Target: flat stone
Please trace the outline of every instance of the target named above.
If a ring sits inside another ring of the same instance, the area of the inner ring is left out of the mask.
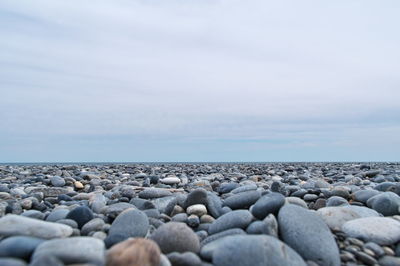
[[[183,223],[170,222],[161,226],[151,235],[151,239],[155,241],[159,246],[162,252],[166,254],[173,252],[192,252],[197,253],[200,248],[199,238],[197,236],[187,225]]]
[[[362,239],[363,241],[370,242],[368,241],[374,242],[380,245],[389,245],[397,243],[400,239],[400,222],[390,218],[382,217],[367,217],[365,218],[361,218],[349,221],[344,224],[342,228],[342,231],[351,237]]]
[[[57,196],[62,194],[66,194],[72,191],[72,189],[67,187],[49,187],[45,186],[47,187],[29,187],[25,189],[25,192],[29,194],[38,193],[44,193],[42,194],[46,197],[57,197]]]
[[[10,257],[19,258],[28,261],[36,247],[46,240],[38,238],[33,237],[21,236],[14,236],[5,239],[0,242],[0,257]]]
[[[339,251],[334,238],[329,228],[322,219],[317,214],[298,206],[291,204],[287,204],[280,209],[278,217],[280,235],[283,241],[299,253],[304,259],[313,261],[321,265],[334,266],[340,266],[340,260]]]
[[[209,230],[209,234],[213,234],[233,228],[239,228],[244,229],[252,222],[253,218],[253,216],[249,211],[245,210],[236,210],[227,213],[223,215],[218,218],[210,225]]]
[[[82,228],[81,231],[81,235],[86,236],[84,235],[88,235],[91,232],[97,231],[101,231],[103,227],[105,224],[104,220],[100,218],[95,218],[85,224]]]
[[[55,209],[47,216],[46,221],[51,222],[55,222],[59,220],[64,219],[66,218],[69,212],[69,210],[67,209]]]
[[[72,227],[62,224],[47,222],[22,216],[14,215],[15,214],[10,214],[0,218],[0,236],[29,236],[41,238],[45,239],[60,238],[67,237],[71,235],[73,231]]]
[[[362,190],[356,191],[356,192],[352,194],[353,199],[359,202],[366,204],[368,200],[374,196],[375,196],[382,193],[376,190],[368,189],[370,190]]]
[[[52,185],[55,187],[63,187],[65,184],[66,183],[64,179],[58,176],[52,176],[50,180]]]
[[[182,181],[177,177],[167,177],[159,180],[161,183],[171,185],[178,184]]]
[[[167,256],[172,265],[177,266],[183,266],[187,265],[194,266],[201,266],[203,265],[201,260],[195,253],[191,252],[177,253],[179,252],[173,252],[167,255]]]
[[[144,266],[142,265],[151,266],[159,266],[161,258],[160,257],[161,253],[159,248],[157,244],[153,241],[148,239],[140,238],[131,238],[124,241],[113,246],[107,253],[107,266]]]
[[[222,238],[226,236],[233,235],[238,235],[240,234],[245,235],[246,233],[243,229],[237,228],[232,228],[234,229],[230,229],[211,235],[206,237],[201,243],[202,246],[206,245],[218,239]]]
[[[249,207],[257,201],[261,196],[261,192],[254,190],[250,191],[246,191],[234,194],[230,196],[224,200],[224,204],[232,209],[244,209]]]
[[[103,211],[104,214],[113,219],[115,218],[126,209],[132,209],[130,208],[136,209],[136,207],[132,204],[131,204],[124,202],[120,202],[118,203],[112,204],[106,207]]]
[[[362,217],[355,212],[350,209],[345,207],[325,207],[320,209],[316,212],[316,213],[322,218],[329,227],[331,230],[335,230],[337,231],[341,230],[342,226],[345,222],[359,218],[361,218]]]
[[[0,265],[5,266],[27,266],[27,264],[23,260],[15,258],[0,258]]]
[[[173,194],[169,191],[165,189],[159,188],[149,188],[140,192],[138,196],[141,198],[147,199],[151,199],[164,197],[172,195]]]
[[[287,245],[275,237],[270,236],[240,235],[236,235],[234,236],[228,236],[221,239],[219,244],[212,253],[212,262],[214,266],[229,266],[233,265],[250,266],[266,266],[281,265],[306,266],[306,264],[299,254]]]
[[[277,214],[277,213],[282,206],[283,206],[285,202],[285,198],[282,194],[273,192],[268,194],[267,194],[260,198],[254,205],[251,211],[254,216],[259,219],[264,219],[267,215],[271,213],[273,214]]]
[[[104,253],[105,249],[104,246],[104,242],[98,239],[90,237],[73,237],[71,238],[59,239],[55,239],[47,241],[39,245],[36,249],[33,255],[33,260],[38,257],[45,256],[54,256],[66,264],[90,263],[104,265]]]
[[[127,209],[119,215],[113,222],[109,230],[108,236],[105,240],[106,246],[109,247],[117,243],[125,240],[130,237],[143,237],[147,234],[149,226],[149,220],[146,214],[139,210],[133,209]]]

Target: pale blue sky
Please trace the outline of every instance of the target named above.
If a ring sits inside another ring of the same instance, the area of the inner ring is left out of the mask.
[[[0,162],[75,161],[398,161],[400,157],[400,1],[339,0],[335,1],[278,1],[196,0],[190,1],[72,0],[2,0],[0,6]]]

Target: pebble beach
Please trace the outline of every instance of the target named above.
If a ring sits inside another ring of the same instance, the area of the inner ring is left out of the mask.
[[[277,265],[325,266],[380,265],[387,266],[400,265],[400,163],[173,163],[105,164],[0,164],[0,266],[86,265],[131,266],[221,266],[242,265],[246,266]]]

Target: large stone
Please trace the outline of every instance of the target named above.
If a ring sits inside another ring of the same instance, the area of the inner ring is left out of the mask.
[[[151,239],[155,241],[159,246],[161,250],[165,254],[173,252],[185,252],[187,251],[197,253],[200,248],[199,238],[187,225],[183,223],[170,222],[161,226],[152,234]]]
[[[367,242],[369,241],[374,242],[380,245],[389,245],[397,243],[400,239],[400,222],[391,218],[383,217],[367,217],[353,220],[346,222],[342,227],[342,231],[346,233],[349,237],[359,238]]]
[[[384,192],[382,193],[372,197],[367,201],[367,205],[385,216],[391,216],[400,214],[400,196],[392,192]]]
[[[233,265],[250,266],[269,266],[282,265],[305,266],[306,264],[299,254],[298,254],[290,247],[276,238],[271,236],[239,235],[229,236],[220,239],[218,244],[212,253],[212,263],[216,266],[229,266]]]
[[[135,206],[132,204],[124,202],[120,202],[118,203],[112,204],[103,209],[103,213],[107,215],[109,217],[113,219],[115,218],[121,213],[125,210],[128,209],[132,208],[135,209]]]
[[[191,252],[177,253],[179,252],[174,252],[167,255],[169,260],[173,266],[201,266],[203,265],[201,260],[195,253]]]
[[[29,236],[36,237],[44,239],[61,238],[70,236],[74,230],[71,227],[63,224],[48,222],[26,217],[10,214],[5,216],[0,219],[0,236]]]
[[[33,237],[21,236],[10,237],[5,239],[0,242],[0,257],[10,257],[19,258],[28,261],[36,247],[46,240],[38,238]]]
[[[107,253],[107,266],[160,266],[160,250],[157,244],[153,241],[148,239],[140,238],[132,238],[124,241],[113,246]]]
[[[73,237],[71,238],[59,239],[55,239],[47,241],[43,243],[38,246],[33,254],[33,259],[44,256],[54,256],[66,264],[92,263],[102,265],[104,264],[104,242],[98,239],[90,237]]]
[[[271,213],[273,214],[277,214],[277,213],[282,206],[283,206],[285,202],[285,198],[282,194],[278,193],[272,192],[260,198],[254,205],[251,211],[254,216],[259,219],[264,219],[267,215]]]
[[[287,204],[281,208],[278,215],[279,229],[282,240],[296,251],[306,260],[311,260],[321,265],[332,266],[339,266],[340,262],[339,251],[334,238],[329,228],[322,219],[317,214],[298,206],[291,204]]]
[[[224,204],[232,209],[242,209],[247,208],[253,204],[261,197],[261,193],[258,191],[254,190],[252,191],[246,191],[235,194],[232,195],[225,199]]]
[[[93,215],[92,210],[85,206],[80,206],[78,207],[77,207],[68,213],[68,215],[64,218],[69,219],[76,221],[78,225],[78,228],[81,229],[83,225],[93,219]]]
[[[218,196],[211,192],[208,192],[207,195],[207,207],[209,214],[215,218],[217,218],[222,215],[223,211],[222,210],[222,202],[220,198]]]
[[[350,208],[346,207],[326,207],[319,209],[316,213],[322,218],[332,231],[333,230],[340,231],[342,227],[342,225],[348,221],[363,217],[358,213]]]
[[[369,189],[371,190],[362,190],[356,191],[356,192],[352,194],[353,199],[355,200],[363,203],[366,204],[369,199],[381,193],[382,192],[378,192],[380,191]]]
[[[109,230],[108,236],[105,240],[106,246],[109,247],[117,243],[125,240],[130,237],[145,237],[148,231],[149,226],[149,222],[148,218],[146,214],[139,210],[131,209],[127,209],[118,216],[113,222]]]
[[[186,199],[184,203],[184,207],[186,208],[189,206],[197,204],[203,204],[203,205],[207,204],[207,192],[206,190],[202,188],[199,188],[192,191],[188,194]]]
[[[253,216],[249,211],[245,210],[236,210],[227,213],[221,216],[212,223],[209,228],[209,234],[213,234],[233,228],[239,228],[244,229],[252,222],[253,218]]]

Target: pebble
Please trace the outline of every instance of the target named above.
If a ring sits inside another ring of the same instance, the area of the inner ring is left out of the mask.
[[[15,258],[0,258],[0,265],[5,266],[27,266],[27,264],[23,260]]]
[[[33,260],[38,257],[45,256],[54,256],[66,264],[90,263],[104,265],[104,242],[98,239],[90,237],[72,237],[74,238],[55,239],[46,241],[37,247],[33,254]]]
[[[383,257],[379,259],[379,265],[384,266],[400,266],[400,257],[387,256],[383,256]]]
[[[340,231],[342,227],[345,222],[359,218],[361,218],[356,212],[351,210],[351,209],[344,207],[325,207],[320,209],[316,212],[321,218],[322,218],[332,231],[333,230]]]
[[[117,243],[125,240],[130,237],[145,237],[148,231],[149,225],[149,220],[145,213],[139,210],[131,209],[127,209],[117,216],[117,217],[113,222],[109,230],[108,235],[104,242],[105,242],[107,247],[111,247],[113,245]]]
[[[81,235],[86,236],[84,235],[88,235],[91,232],[97,231],[101,231],[105,224],[104,220],[100,218],[94,218],[85,224],[81,229]]]
[[[264,219],[267,215],[271,213],[273,214],[277,214],[280,208],[284,205],[285,201],[285,197],[282,194],[273,192],[268,194],[267,194],[260,198],[254,205],[251,211],[254,216],[259,219]]]
[[[64,208],[60,208],[62,209],[55,209],[46,217],[46,221],[53,222],[57,222],[58,220],[65,219],[67,216],[69,212],[69,210]]]
[[[70,236],[74,230],[71,227],[63,224],[48,222],[26,217],[12,214],[10,214],[0,218],[0,236],[16,236],[20,235],[25,236],[30,236],[44,239],[61,238]]]
[[[139,197],[145,199],[151,199],[164,197],[172,195],[173,194],[169,191],[165,189],[157,188],[147,188],[149,189],[145,189],[138,194]]]
[[[10,257],[19,258],[28,261],[36,247],[46,240],[38,238],[33,237],[21,236],[14,236],[5,239],[0,242],[0,257]]]
[[[253,204],[261,197],[261,193],[259,191],[253,190],[251,191],[246,191],[235,194],[232,195],[225,199],[224,202],[225,206],[227,206],[232,209],[243,209],[247,208]]]
[[[228,266],[235,265],[252,266],[275,265],[282,265],[305,266],[306,264],[299,254],[287,245],[274,237],[268,236],[242,235],[236,235],[234,236],[228,236],[221,239],[219,244],[212,253],[212,262],[214,266]]]
[[[317,214],[295,205],[287,204],[280,209],[278,217],[279,229],[283,241],[299,253],[304,259],[314,261],[321,265],[334,266],[340,265],[339,251],[333,236],[329,228],[322,219]]]
[[[58,176],[52,176],[50,180],[52,185],[55,187],[63,187],[65,184],[66,183],[64,179]]]
[[[162,252],[165,254],[173,252],[178,252],[182,253],[187,251],[197,253],[200,249],[200,244],[199,239],[195,233],[185,224],[183,223],[170,222],[161,226],[152,234],[150,238],[156,242],[159,246]]]
[[[173,253],[169,253],[167,256],[169,260],[173,266],[201,266],[203,265],[201,260],[195,253],[191,252],[177,253],[179,252],[171,252]]]
[[[367,201],[367,205],[378,212],[384,215],[385,216],[391,216],[400,214],[400,196],[392,192],[384,192],[380,194],[372,197]]]
[[[342,227],[342,231],[348,235],[355,238],[359,238],[365,241],[369,241],[374,242],[380,245],[390,245],[396,243],[400,240],[400,222],[390,218],[380,217],[367,217],[353,220],[346,222]]]
[[[153,241],[149,239],[139,238],[130,238],[113,246],[112,248],[107,251],[106,265],[109,266],[159,266],[160,264],[161,256],[160,258],[161,253],[159,248],[157,244]]]
[[[245,210],[236,210],[227,213],[221,216],[214,221],[210,226],[209,231],[208,229],[209,234],[214,234],[228,229],[235,228],[239,228],[244,229],[252,222],[253,218],[253,216],[249,211]]]
[[[76,221],[78,225],[78,227],[80,230],[83,226],[85,224],[91,220],[93,219],[93,213],[88,207],[84,206],[79,206],[70,211],[65,218],[68,219],[70,219]]]
[[[201,204],[206,205],[207,203],[207,192],[205,189],[201,188],[199,188],[192,190],[187,196],[187,197],[184,203],[184,207],[187,208],[187,207],[192,205]]]
[[[196,204],[188,207],[186,211],[188,215],[195,214],[193,215],[201,216],[207,214],[207,210],[205,205],[201,204]]]
[[[167,177],[159,180],[161,183],[171,185],[178,184],[182,181],[177,177]]]

